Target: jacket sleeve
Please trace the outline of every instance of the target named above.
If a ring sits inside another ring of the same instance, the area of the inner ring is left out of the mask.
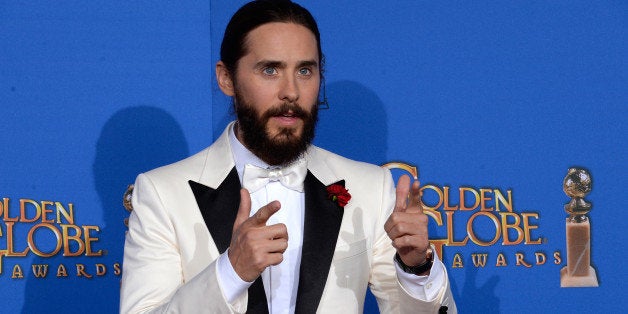
[[[380,214],[378,218],[377,234],[376,234],[373,247],[373,259],[370,277],[370,287],[377,300],[381,313],[437,313],[442,306],[447,306],[448,310],[447,313],[457,313],[455,302],[452,295],[447,274],[447,272],[438,293],[434,299],[430,300],[422,300],[414,297],[407,291],[403,288],[396,275],[396,271],[394,265],[394,259],[395,249],[391,246],[391,241],[384,229],[384,224],[392,212],[395,202],[395,188],[391,173],[386,169],[381,169],[384,171],[383,180],[382,201],[380,205]]]
[[[202,309],[211,313],[245,313],[248,295],[247,292],[232,305],[227,302],[218,282],[215,260],[193,278],[185,278],[175,229],[172,223],[173,214],[162,204],[158,190],[147,174],[140,174],[136,180],[132,198],[133,210],[129,219],[129,227],[125,241],[120,303],[120,313],[194,313]]]

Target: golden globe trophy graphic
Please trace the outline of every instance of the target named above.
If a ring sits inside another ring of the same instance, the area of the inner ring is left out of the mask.
[[[598,282],[595,269],[590,264],[590,245],[591,241],[590,232],[590,222],[587,214],[591,209],[592,205],[583,199],[592,190],[592,180],[590,175],[586,170],[577,168],[570,168],[563,182],[563,190],[568,196],[572,198],[570,202],[564,205],[564,209],[569,215],[566,220],[567,266],[563,267],[560,274],[561,280],[561,287],[598,287]]]
[[[127,188],[123,195],[123,205],[124,207],[129,213],[133,211],[132,200],[132,196],[134,188],[134,184],[130,184]],[[125,218],[124,221],[125,226],[128,227],[128,218]]]

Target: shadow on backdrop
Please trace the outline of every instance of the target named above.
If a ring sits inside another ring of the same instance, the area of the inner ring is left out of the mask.
[[[496,288],[499,283],[500,277],[496,275],[491,276],[482,286],[478,286],[478,278],[477,274],[479,269],[473,266],[473,259],[469,257],[465,268],[465,281],[461,291],[459,291],[457,285],[452,279],[452,274],[449,275],[453,293],[459,313],[478,313],[495,314],[500,313],[500,300],[496,293]]]
[[[380,165],[386,162],[388,128],[385,106],[377,94],[367,87],[357,82],[351,81],[339,81],[326,85],[326,92],[330,109],[319,110],[319,119],[315,141],[316,145],[348,158]]]
[[[22,313],[118,313],[120,276],[114,274],[113,263],[122,263],[125,229],[124,220],[129,214],[122,205],[122,197],[128,184],[132,184],[139,173],[185,158],[189,155],[188,146],[180,126],[170,114],[160,108],[145,106],[137,106],[119,110],[104,125],[96,146],[96,155],[93,165],[93,171],[95,186],[100,199],[103,216],[100,232],[94,235],[99,237],[99,241],[93,243],[94,250],[103,249],[106,253],[101,257],[63,257],[59,255],[51,258],[36,257],[32,264],[47,264],[51,266],[47,278],[36,278],[28,271],[25,300]],[[86,272],[94,277],[90,278],[77,276],[76,264],[84,264]],[[98,263],[105,264],[107,273],[102,276],[96,276],[94,266]],[[66,267],[68,276],[56,278],[57,268],[61,263]]]

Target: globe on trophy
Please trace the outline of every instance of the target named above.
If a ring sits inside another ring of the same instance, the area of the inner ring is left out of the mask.
[[[592,190],[592,180],[589,172],[584,169],[576,168],[570,168],[563,182],[563,190],[571,198],[570,202],[564,205],[564,209],[569,215],[566,219],[567,266],[563,267],[560,272],[561,282],[561,287],[598,287],[598,282],[595,269],[590,265],[590,221],[587,214],[591,209],[592,205],[583,198]]]
[[[132,200],[132,196],[134,188],[134,184],[130,184],[127,188],[123,195],[123,202],[122,202],[124,207],[128,212],[132,212],[133,210]],[[124,221],[125,226],[128,227],[128,218],[125,218]]]

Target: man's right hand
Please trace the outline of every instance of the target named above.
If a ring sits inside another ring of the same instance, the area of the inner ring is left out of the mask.
[[[258,278],[265,268],[271,265],[278,265],[283,259],[283,254],[288,246],[288,235],[286,225],[281,223],[268,226],[265,224],[269,218],[280,209],[281,205],[278,201],[274,201],[259,209],[254,215],[250,217],[251,203],[250,193],[245,189],[241,189],[240,193],[241,199],[237,215],[233,227],[231,242],[229,247],[228,256],[232,266],[241,279],[248,282],[251,282]]]

